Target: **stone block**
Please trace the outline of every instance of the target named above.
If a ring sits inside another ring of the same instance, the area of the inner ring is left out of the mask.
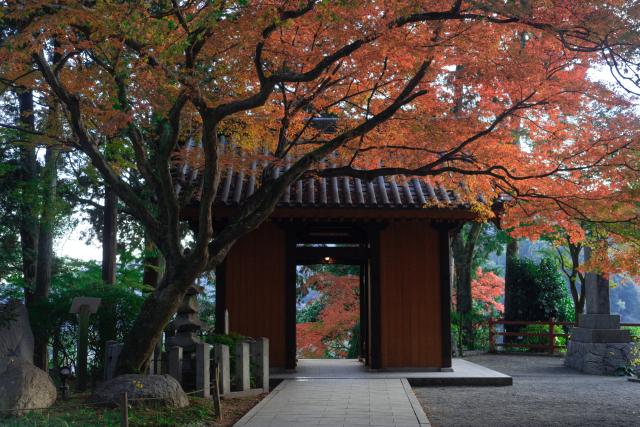
[[[586,305],[587,313],[592,314],[610,314],[609,280],[600,275],[590,272],[586,274],[585,282],[586,294]]]
[[[572,335],[571,340],[573,341],[587,343],[627,343],[631,341],[630,333],[628,330],[614,329],[592,329],[580,327],[572,328]]]
[[[257,386],[258,388],[262,388],[265,392],[269,392],[269,340],[265,337],[260,337],[250,343],[251,361],[256,370]]]
[[[573,340],[569,342],[565,359],[565,366],[575,369],[588,374],[601,375],[612,375],[620,367],[627,366],[630,361],[633,343],[592,343],[578,342]]]
[[[28,312],[24,305],[16,302],[10,302],[6,304],[0,304],[0,357],[15,358],[19,358],[33,364],[34,342],[34,337],[30,326]]]
[[[114,377],[118,359],[123,346],[124,345],[115,341],[110,340],[106,342],[105,351],[105,366],[104,379],[109,380]]]
[[[168,368],[167,370],[169,375],[176,379],[180,384],[182,380],[183,347],[174,346],[169,349],[168,354]]]
[[[580,328],[601,329],[619,329],[620,325],[620,315],[594,314],[580,314],[578,324]]]
[[[204,343],[196,344],[196,390],[203,390],[199,395],[202,397],[210,397],[210,357],[211,345]]]
[[[190,401],[177,380],[171,376],[167,375],[138,375],[131,374],[118,376],[101,384],[96,388],[91,397],[91,401],[95,404],[100,405],[111,406],[118,401],[123,392],[126,392],[129,399],[129,403],[133,406],[154,405],[161,405],[166,407],[181,408],[188,406]]]
[[[216,344],[214,347],[215,358],[216,362],[219,366],[220,370],[220,394],[223,395],[227,394],[231,392],[230,381],[230,356],[229,347],[225,345],[221,344]]]
[[[245,391],[250,389],[250,347],[249,342],[244,341],[236,343],[235,352],[235,377],[236,381],[235,386],[237,390]]]
[[[0,417],[8,414],[21,415],[31,409],[37,408],[41,409],[50,407],[56,400],[57,392],[56,388],[48,374],[36,367],[30,362],[18,357],[0,357]],[[18,419],[16,425],[24,425]],[[40,413],[47,413],[38,411]]]

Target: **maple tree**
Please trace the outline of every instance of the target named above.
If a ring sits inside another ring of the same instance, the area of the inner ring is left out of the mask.
[[[499,300],[504,294],[504,279],[490,271],[484,271],[481,267],[477,267],[475,274],[475,278],[472,281],[472,293],[473,299],[481,304],[485,313],[490,314],[494,310],[500,313],[504,311],[504,305]]]
[[[339,276],[326,272],[321,272],[309,277],[305,282],[305,289],[318,292],[314,299],[306,304],[320,303],[322,306],[315,321],[302,322],[297,324],[297,340],[298,356],[305,358],[321,358],[329,354],[334,357],[341,358],[347,357],[349,348],[344,344],[351,339],[351,332],[359,320],[359,277],[351,275]]]
[[[166,263],[160,284],[148,297],[125,343],[119,362],[119,372],[143,370],[159,336],[195,278],[219,264],[235,241],[266,220],[289,184],[304,174],[312,176],[348,175],[368,179],[381,175],[428,176],[456,189],[482,219],[492,215],[492,203],[509,193],[514,224],[529,220],[541,231],[540,212],[553,212],[556,223],[574,231],[573,218],[587,216],[600,221],[635,217],[635,195],[624,186],[635,176],[638,123],[628,102],[586,76],[592,64],[607,62],[632,92],[635,79],[640,8],[627,1],[472,1],[456,0],[379,2],[164,0],[129,2],[106,0],[98,2],[76,0],[3,1],[0,78],[6,90],[31,90],[56,102],[66,122],[55,134],[35,123],[34,129],[23,129],[19,123],[2,123],[3,127],[28,133],[33,144],[66,147],[84,152],[132,217],[140,223]],[[214,202],[222,170],[239,157],[221,147],[222,134],[231,136],[238,149],[249,154],[264,150],[271,167],[290,162],[290,167],[276,177],[268,168],[256,193],[241,204],[223,228],[213,230]],[[200,171],[198,225],[192,240],[185,244],[181,215],[195,189],[177,191],[172,174],[177,151]],[[314,125],[310,117],[334,117],[337,123],[331,135]],[[115,161],[106,156],[107,148],[117,146],[128,154]],[[319,161],[330,156],[335,166],[320,168]],[[185,152],[186,141],[196,141],[194,149]],[[606,203],[616,209],[596,209]]]

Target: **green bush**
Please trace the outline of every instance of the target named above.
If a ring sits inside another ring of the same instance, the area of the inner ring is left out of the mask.
[[[511,258],[507,261],[509,274],[507,286],[509,287],[509,298],[506,302],[505,315],[506,320],[542,321],[554,318],[559,321],[572,321],[572,305],[563,279],[560,273],[556,261],[550,258],[543,258],[538,265],[529,259],[521,258]]]
[[[528,325],[520,330],[521,333],[534,333],[547,334],[543,336],[523,336],[521,342],[523,344],[542,346],[549,346],[549,325]],[[556,337],[554,339],[554,346],[566,346],[567,342],[566,337]],[[563,334],[564,330],[560,325],[554,325],[554,334]],[[545,349],[541,347],[532,348],[531,351],[545,351]]]
[[[629,330],[633,341],[635,342],[639,342],[640,344],[640,327],[635,326],[633,327],[629,326],[625,327],[623,325],[622,329],[626,329]]]
[[[351,336],[348,349],[347,358],[354,359],[359,357],[360,353],[360,324],[359,322],[355,324],[351,331]]]
[[[53,358],[51,368],[66,365],[74,367],[76,362],[78,327],[77,315],[69,313],[73,298],[81,296],[101,298],[101,305],[96,314],[91,316],[89,325],[88,368],[97,379],[102,377],[102,366],[104,358],[101,352],[101,330],[107,325],[114,331],[116,340],[123,341],[125,335],[131,328],[143,303],[146,294],[150,289],[140,284],[142,279],[139,265],[123,265],[118,268],[117,281],[115,285],[104,285],[101,276],[101,265],[94,261],[81,261],[67,258],[55,259],[52,277],[52,284],[48,300],[30,304],[29,309],[30,322],[35,333],[42,331],[48,336]],[[23,300],[23,290],[22,277],[10,277],[5,285],[0,287],[0,300],[16,299]]]
[[[212,345],[219,344],[227,345],[229,347],[230,365],[230,375],[232,383],[234,383],[236,379],[235,376],[236,369],[235,368],[235,352],[236,344],[243,341],[249,338],[235,332],[231,332],[228,334],[209,334],[202,337],[205,342]],[[251,380],[250,378],[252,384],[255,383],[255,379],[252,374]]]

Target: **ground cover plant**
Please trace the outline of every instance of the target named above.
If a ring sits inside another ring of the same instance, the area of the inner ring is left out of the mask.
[[[260,401],[263,396],[240,398],[224,401],[222,405],[222,420],[219,420],[214,411],[211,399],[207,398],[190,397],[188,407],[179,409],[171,408],[161,405],[131,406],[129,410],[129,425],[133,427],[140,426],[156,427],[165,426],[231,426],[252,407]],[[32,427],[40,426],[63,427],[72,426],[85,427],[119,426],[121,421],[121,413],[118,408],[96,407],[88,404],[86,395],[81,395],[67,401],[58,403],[51,408],[40,411],[33,411],[24,416],[17,418],[11,418],[0,420],[1,425],[11,427]]]

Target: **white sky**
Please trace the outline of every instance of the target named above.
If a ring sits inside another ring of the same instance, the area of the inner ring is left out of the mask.
[[[81,237],[82,231],[87,229],[91,226],[85,222],[79,222],[75,228],[70,230],[55,240],[54,246],[54,250],[57,255],[63,257],[69,257],[86,261],[91,260],[101,260],[102,256],[102,247],[100,243],[97,239],[93,240],[91,245],[87,245]]]

